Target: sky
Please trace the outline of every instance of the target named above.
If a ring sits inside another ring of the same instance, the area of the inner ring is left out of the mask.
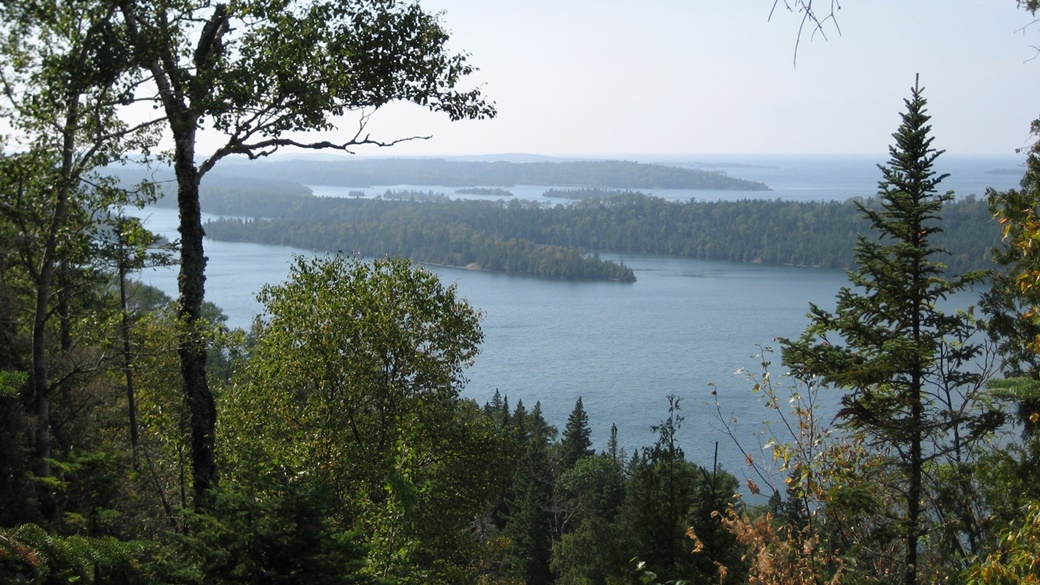
[[[367,128],[376,139],[432,134],[429,140],[413,141],[386,149],[359,149],[358,155],[431,156],[526,154],[555,156],[648,158],[704,154],[848,154],[885,156],[917,73],[932,116],[934,146],[956,155],[1011,154],[1030,143],[1029,124],[1040,112],[1040,24],[1012,0],[841,0],[836,23],[825,26],[826,38],[804,32],[794,62],[800,15],[785,11],[782,0],[770,19],[773,0],[419,0],[424,9],[437,12],[451,35],[451,50],[466,53],[479,71],[468,80],[496,104],[498,116],[491,120],[453,122],[415,106],[396,104],[376,112]],[[344,121],[344,137],[354,128],[354,122]]]

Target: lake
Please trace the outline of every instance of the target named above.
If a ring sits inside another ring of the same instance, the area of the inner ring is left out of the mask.
[[[829,309],[846,278],[842,271],[627,255],[618,259],[634,269],[636,283],[560,282],[439,267],[430,268],[446,283],[456,285],[462,297],[483,311],[484,348],[467,374],[469,381],[463,395],[485,403],[498,389],[514,405],[519,398],[529,408],[540,402],[546,419],[562,430],[578,396],[589,415],[595,448],[606,447],[612,423],[617,425],[619,443],[628,450],[653,443],[650,427],[666,418],[669,393],[681,397],[685,420],[679,436],[688,458],[710,467],[715,441],[719,442],[720,462],[740,477],[742,457],[715,420],[712,391],[716,390],[726,415],[737,416],[741,435],[747,441],[769,414],[738,369],[758,371],[757,346],[775,346],[775,337],[797,337],[808,322],[805,317],[810,301]],[[284,247],[207,240],[207,299],[223,307],[232,326],[247,327],[260,308],[253,295],[265,284],[283,281],[294,255],[311,253]],[[805,200],[839,199],[875,193],[878,171],[866,159],[776,159],[754,159],[754,169],[730,169],[730,175],[781,185],[769,197],[800,192]],[[1005,188],[1017,185],[1018,177],[988,171],[1013,168],[1018,158],[971,159],[944,172],[955,173],[942,187],[981,195],[987,185]],[[153,230],[176,238],[176,212],[150,207],[142,212]],[[140,278],[174,296],[176,288],[175,269],[152,269]],[[956,299],[960,306],[974,303],[975,294]],[[779,356],[774,356],[774,375],[780,373]]]

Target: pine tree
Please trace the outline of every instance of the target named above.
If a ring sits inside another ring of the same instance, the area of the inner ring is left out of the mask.
[[[902,560],[889,558],[894,575],[901,571],[903,584],[914,585],[921,570],[918,552],[930,515],[942,511],[927,507],[926,473],[941,461],[962,463],[973,441],[983,437],[1000,422],[1000,416],[977,402],[982,376],[966,365],[980,354],[981,348],[967,340],[976,326],[966,314],[946,314],[935,307],[939,301],[979,281],[978,273],[948,279],[939,258],[945,252],[930,242],[939,231],[940,210],[953,194],[937,194],[937,186],[947,175],[937,175],[932,166],[941,152],[932,148],[931,128],[920,86],[915,82],[886,166],[882,166],[877,204],[858,205],[880,239],[858,235],[856,249],[857,268],[848,274],[852,286],[840,289],[834,314],[811,304],[809,326],[798,340],[782,340],[784,363],[802,380],[816,379],[847,391],[838,418],[849,431],[863,434],[885,459],[895,482],[887,499],[876,502],[897,520],[894,528],[903,546]],[[973,535],[969,532],[964,540],[970,544]]]

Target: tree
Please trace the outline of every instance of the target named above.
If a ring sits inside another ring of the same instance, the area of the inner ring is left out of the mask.
[[[113,229],[99,243],[100,255],[104,257],[104,263],[115,268],[119,303],[119,334],[123,361],[122,365],[126,388],[132,464],[136,470],[139,462],[139,439],[131,332],[132,328],[132,318],[128,300],[130,285],[128,279],[129,274],[149,266],[170,266],[173,258],[167,251],[160,249],[161,237],[146,229],[138,218],[127,217],[121,208],[104,214]]]
[[[631,557],[627,551],[622,552],[614,525],[615,519],[624,499],[625,478],[621,462],[607,454],[584,456],[571,468],[563,471],[556,480],[554,487],[560,535],[552,547],[551,567],[557,576],[556,582],[561,584],[582,583],[605,583],[608,575],[622,573]]]
[[[615,531],[630,555],[635,554],[647,569],[665,579],[691,578],[705,581],[717,578],[715,561],[723,562],[734,555],[735,538],[721,531],[718,516],[731,502],[738,484],[736,478],[718,468],[713,473],[686,459],[678,437],[684,418],[681,414],[680,398],[669,395],[668,418],[651,428],[658,435],[655,444],[635,452],[626,469],[625,500],[618,514]],[[704,554],[696,555],[690,554],[698,542]]]
[[[574,408],[568,417],[567,423],[562,435],[561,450],[561,466],[562,470],[573,468],[580,459],[592,455],[596,452],[591,448],[591,430],[589,426],[588,416],[584,409],[581,397],[578,397]]]
[[[227,391],[225,424],[220,425],[231,489],[247,489],[269,494],[304,486],[328,491],[335,498],[329,509],[340,529],[356,531],[369,541],[368,571],[381,578],[419,575],[458,561],[452,554],[463,546],[473,520],[488,511],[502,486],[496,472],[504,455],[504,442],[487,415],[470,402],[459,400],[464,369],[477,353],[482,338],[478,312],[456,296],[455,287],[444,287],[436,276],[399,258],[368,262],[333,257],[319,259],[298,258],[284,284],[265,287],[259,295],[266,312],[254,325],[254,339],[245,379]]]
[[[554,519],[552,515],[553,485],[553,469],[550,454],[550,447],[556,436],[557,430],[543,419],[539,401],[529,413],[519,400],[511,418],[519,444],[520,452],[516,462],[510,490],[506,497],[508,506],[503,534],[511,540],[516,560],[515,576],[522,578],[524,584],[543,585],[552,582],[550,568],[552,543],[554,536]]]
[[[903,551],[900,571],[905,584],[915,584],[924,568],[919,563],[920,542],[938,508],[923,508],[934,494],[926,490],[941,462],[959,469],[972,458],[972,448],[1003,422],[1002,416],[988,407],[979,393],[985,374],[968,366],[983,350],[969,339],[977,326],[967,314],[947,314],[937,308],[938,301],[979,281],[979,273],[947,278],[939,258],[944,253],[930,242],[939,231],[940,211],[953,194],[937,194],[936,188],[943,178],[933,171],[933,162],[942,153],[933,148],[922,89],[916,82],[894,139],[888,164],[881,168],[878,208],[861,205],[861,210],[879,236],[878,241],[859,234],[856,246],[857,268],[848,275],[856,290],[847,287],[839,291],[834,314],[811,304],[810,324],[798,340],[782,339],[784,363],[803,381],[819,380],[847,390],[838,417],[849,433],[862,433],[881,454],[889,453],[892,478],[891,501],[881,508],[892,514]],[[976,526],[963,526],[969,547]],[[975,551],[961,551],[963,560]]]
[[[977,561],[968,569],[966,582],[970,585],[1012,585],[1025,584],[1034,585],[1040,582],[1040,566],[1037,561],[1040,556],[1040,504],[1034,501],[1018,510],[1018,517],[1004,533],[997,549]]]
[[[494,109],[483,100],[478,90],[460,91],[456,85],[473,70],[463,55],[450,55],[446,47],[448,36],[436,18],[416,4],[401,4],[393,0],[291,2],[260,0],[227,3],[208,0],[173,0],[166,2],[119,1],[136,64],[151,76],[156,98],[174,142],[172,161],[176,178],[181,241],[178,311],[183,327],[179,348],[185,396],[191,413],[194,496],[201,498],[219,479],[214,452],[215,404],[205,375],[206,350],[200,330],[206,264],[198,189],[203,176],[222,158],[235,154],[258,159],[286,146],[347,151],[358,145],[392,145],[369,138],[365,128],[372,110],[399,99],[447,113],[452,119],[492,117]],[[333,131],[336,117],[360,111],[360,123],[354,135],[340,142],[299,139],[299,131]],[[195,158],[198,133],[206,125],[223,137],[224,143],[200,162]]]

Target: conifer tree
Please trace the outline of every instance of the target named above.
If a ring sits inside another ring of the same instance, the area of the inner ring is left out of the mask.
[[[507,497],[509,506],[504,533],[513,543],[516,561],[516,576],[531,585],[549,584],[552,580],[549,566],[553,535],[553,520],[551,512],[552,488],[553,475],[549,459],[549,447],[555,437],[556,429],[544,420],[539,402],[528,414],[519,400],[512,419],[517,426],[522,443],[511,492]]]
[[[579,459],[596,453],[591,447],[591,431],[587,414],[583,406],[582,398],[579,397],[569,417],[562,436],[561,449],[561,465],[563,470],[572,469]]]
[[[976,325],[966,314],[946,314],[937,308],[937,302],[979,281],[979,273],[947,278],[940,257],[945,253],[931,242],[939,231],[940,210],[953,194],[938,194],[937,187],[946,175],[937,175],[932,166],[941,152],[932,148],[931,128],[920,86],[916,81],[895,135],[888,164],[882,167],[877,204],[859,205],[879,239],[858,235],[856,247],[857,268],[848,274],[852,286],[840,289],[833,314],[811,304],[810,324],[798,340],[782,340],[784,363],[802,380],[816,379],[847,391],[838,418],[848,431],[861,434],[877,449],[893,479],[884,499],[876,498],[877,511],[890,515],[895,524],[877,531],[882,539],[894,529],[899,541],[890,542],[893,558],[887,560],[894,576],[902,572],[902,583],[915,584],[923,568],[919,562],[919,548],[929,522],[939,510],[928,506],[928,476],[941,462],[962,463],[973,444],[1000,423],[1000,416],[978,402],[983,374],[966,366],[983,350],[968,340]],[[963,540],[970,544],[973,535],[969,532]]]

